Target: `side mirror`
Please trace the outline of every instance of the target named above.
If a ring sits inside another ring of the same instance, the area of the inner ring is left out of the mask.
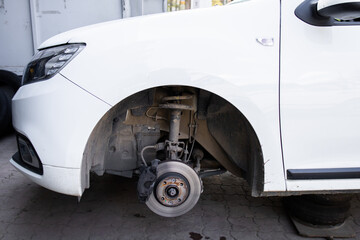
[[[319,15],[326,17],[329,17],[334,19],[347,20],[353,20],[359,18],[360,18],[360,0],[319,0],[317,6],[317,10]]]

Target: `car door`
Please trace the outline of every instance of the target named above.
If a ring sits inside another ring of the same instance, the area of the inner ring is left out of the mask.
[[[355,189],[360,189],[360,94],[360,22],[343,22],[332,19],[321,19],[316,17],[316,0],[282,0],[281,39],[280,102],[281,129],[284,165],[287,175],[287,191],[305,191]]]

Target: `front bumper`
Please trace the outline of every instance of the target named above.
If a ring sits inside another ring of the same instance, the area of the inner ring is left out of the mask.
[[[45,165],[43,165],[43,175],[37,174],[18,164],[13,157],[10,161],[11,164],[25,176],[34,182],[44,187],[53,191],[69,195],[77,196],[81,196],[83,192],[80,183],[81,173],[80,169],[72,169],[66,168],[56,167]]]
[[[43,176],[23,167],[17,163],[12,158],[11,162],[17,169],[32,180],[40,185],[52,190],[69,195],[81,196],[87,184],[84,170],[83,157],[84,150],[90,135],[95,126],[102,117],[110,108],[110,106],[85,90],[76,85],[58,73],[52,78],[48,80],[27,85],[21,87],[15,95],[12,102],[13,112],[13,124],[16,131],[28,139],[34,148],[43,166]]]

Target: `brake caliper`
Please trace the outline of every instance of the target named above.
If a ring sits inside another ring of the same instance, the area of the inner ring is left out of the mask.
[[[151,162],[151,166],[142,166],[140,169],[141,174],[140,174],[138,183],[137,188],[138,197],[140,201],[141,202],[145,203],[149,198],[152,192],[156,181],[157,173],[157,167],[160,161],[161,160],[155,159]]]

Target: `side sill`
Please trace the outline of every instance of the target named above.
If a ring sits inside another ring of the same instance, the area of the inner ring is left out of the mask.
[[[288,169],[287,172],[287,179],[292,180],[300,180],[321,179],[351,179],[360,178],[360,168],[325,168],[321,169]]]
[[[359,194],[360,192],[360,190],[305,190],[299,191],[301,190],[297,191],[293,191],[277,192],[264,192],[260,195],[254,197],[280,197],[297,196],[311,194]]]

